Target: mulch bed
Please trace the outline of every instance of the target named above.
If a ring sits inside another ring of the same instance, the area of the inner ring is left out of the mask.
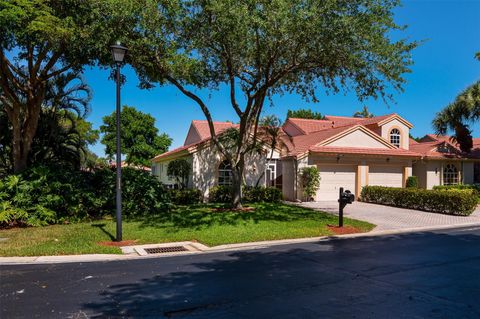
[[[137,242],[137,240],[125,240],[120,242],[112,241],[106,241],[98,242],[99,245],[106,246],[115,247],[126,246],[135,245]]]
[[[361,230],[357,228],[352,226],[348,226],[340,227],[331,225],[327,225],[327,228],[333,232],[334,234],[339,235],[348,234],[359,233],[363,232]]]

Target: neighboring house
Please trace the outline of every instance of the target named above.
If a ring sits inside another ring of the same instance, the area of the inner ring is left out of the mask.
[[[341,186],[358,196],[365,185],[374,185],[396,187],[404,187],[409,176],[418,174],[422,188],[430,188],[437,184],[456,183],[473,183],[475,179],[475,163],[480,163],[480,140],[476,139],[478,149],[467,155],[458,152],[458,148],[445,137],[428,136],[419,143],[409,139],[409,133],[413,125],[395,113],[371,118],[362,118],[326,116],[324,120],[313,120],[289,118],[282,127],[278,147],[273,153],[273,160],[269,162],[270,152],[266,146],[264,154],[255,154],[247,158],[244,181],[246,185],[267,185],[281,188],[285,199],[290,200],[304,200],[301,184],[301,171],[304,166],[317,166],[320,172],[321,182],[315,200],[336,200]],[[152,172],[166,185],[173,185],[174,181],[168,178],[166,173],[168,164],[172,159],[185,158],[193,165],[188,187],[198,188],[207,196],[210,188],[216,185],[229,185],[231,181],[231,170],[211,141],[207,121],[193,121],[183,146],[153,158]],[[237,126],[227,122],[215,122],[215,134],[221,134],[225,129]],[[435,157],[430,151],[442,153],[442,158]],[[437,171],[432,163],[437,163]]]
[[[418,176],[419,187],[430,189],[438,185],[444,185],[467,184],[480,183],[479,175],[480,163],[480,139],[474,139],[474,146],[472,152],[468,154],[463,153],[455,142],[448,136],[440,136],[428,134],[417,142],[412,140],[409,148],[421,155],[421,160],[415,162],[413,168],[413,175]]]

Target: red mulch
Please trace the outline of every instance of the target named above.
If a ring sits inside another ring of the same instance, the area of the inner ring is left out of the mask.
[[[327,228],[337,235],[350,234],[363,232],[361,230],[355,227],[351,226],[346,226],[340,227],[331,225],[327,225]]]
[[[212,211],[217,212],[250,212],[255,210],[255,208],[253,207],[245,207],[241,209],[225,208],[213,208]]]
[[[99,245],[106,246],[111,246],[115,247],[126,246],[135,245],[137,242],[137,240],[125,240],[120,242],[112,241],[108,241],[98,242]]]

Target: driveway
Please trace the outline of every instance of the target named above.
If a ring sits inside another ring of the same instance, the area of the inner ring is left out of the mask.
[[[401,208],[358,202],[352,204],[347,206],[344,211],[344,216],[369,222],[377,225],[374,231],[397,230],[408,228],[436,226],[449,225],[462,225],[474,223],[480,223],[480,207],[473,213],[469,216],[454,216]],[[338,203],[333,201],[325,201],[321,202],[308,202],[300,203],[301,206],[332,213],[338,214]]]

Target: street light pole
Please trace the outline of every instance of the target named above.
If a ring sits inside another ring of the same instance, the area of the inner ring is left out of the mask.
[[[121,128],[120,113],[121,115],[120,96],[121,98],[120,91],[121,87],[120,80],[120,63],[117,62],[116,65],[116,241],[121,243],[122,239],[122,201],[121,168]]]
[[[115,45],[111,46],[111,48],[113,59],[116,65],[115,77],[116,83],[116,239],[117,243],[122,241],[122,194],[121,171],[121,116],[121,104],[120,100],[121,94],[120,95],[121,85],[121,76],[120,71],[122,62],[127,51],[127,48],[120,45],[120,42]]]

